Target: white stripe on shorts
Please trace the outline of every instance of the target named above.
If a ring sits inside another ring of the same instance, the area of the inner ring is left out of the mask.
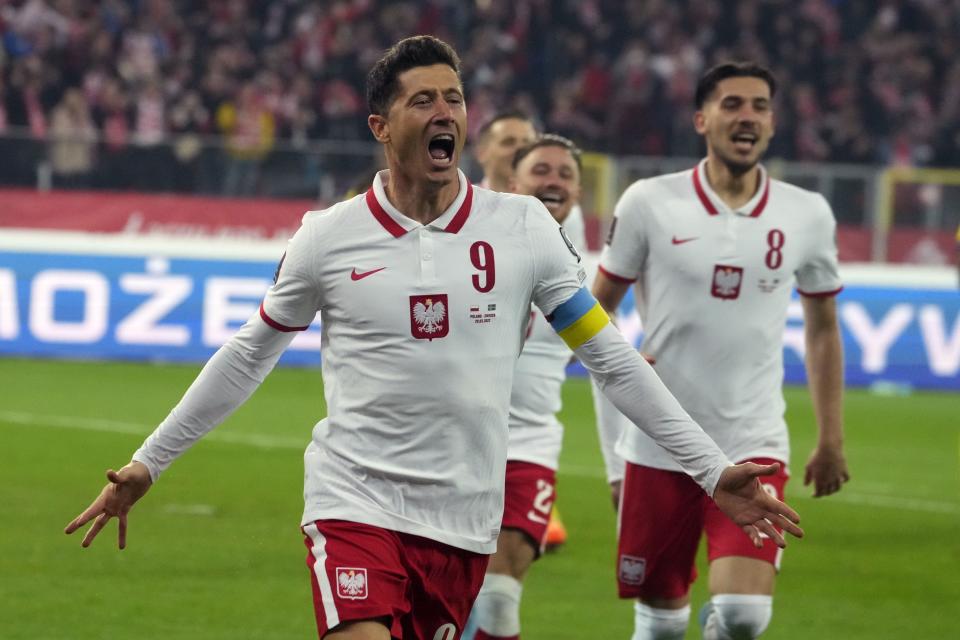
[[[304,532],[310,537],[313,544],[311,551],[315,562],[312,568],[320,590],[322,604],[328,630],[332,629],[340,623],[339,617],[325,565],[327,560],[326,539],[313,522],[303,528]]]

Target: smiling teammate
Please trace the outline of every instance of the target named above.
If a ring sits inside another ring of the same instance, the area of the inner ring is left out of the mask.
[[[517,640],[520,636],[520,605],[523,581],[532,563],[544,551],[555,494],[556,476],[564,429],[555,416],[561,407],[561,389],[571,355],[570,349],[552,329],[542,313],[532,307],[522,352],[516,364],[510,402],[504,514],[496,552],[492,555],[471,619],[477,627],[475,640]],[[580,151],[567,138],[547,134],[518,149],[513,160],[513,192],[533,196],[542,201],[557,223],[564,224],[578,200],[580,191]]]
[[[324,336],[322,368],[328,415],[316,425],[306,451],[303,522],[319,637],[335,640],[386,640],[392,638],[456,640],[480,587],[490,552],[494,552],[502,514],[510,390],[532,300],[621,410],[671,452],[719,505],[749,531],[765,531],[783,543],[771,522],[802,536],[795,512],[762,490],[757,479],[776,472],[777,466],[734,465],[680,407],[642,358],[628,345],[581,282],[578,256],[565,242],[558,225],[538,199],[472,187],[458,167],[466,129],[466,109],[456,53],[436,37],[420,36],[401,40],[378,61],[366,79],[370,130],[384,148],[387,166],[367,193],[305,216],[257,313],[214,355],[175,408],[120,471],[108,471],[108,482],[94,502],[65,528],[68,534],[93,520],[82,544],[87,547],[112,517],[119,519],[119,545],[125,546],[128,513],[174,459],[222,421],[256,389],[294,337],[320,313]]]
[[[834,297],[840,290],[832,211],[822,196],[771,179],[759,162],[773,134],[774,77],[763,67],[744,63],[719,65],[701,78],[696,93],[695,128],[706,140],[707,157],[691,170],[637,182],[628,188],[616,206],[615,219],[592,291],[611,314],[634,281],[645,334],[642,351],[654,358],[661,379],[732,460],[782,464],[780,473],[763,481],[766,490],[782,499],[789,451],[782,390],[782,335],[793,284],[801,293],[805,322],[807,368],[820,439],[806,466],[804,484],[814,483],[816,497],[835,493],[849,477],[842,447],[842,354]],[[710,603],[703,609],[704,639],[756,638],[766,629],[772,613],[772,594],[781,551],[768,540],[760,549],[735,524],[722,514],[656,443],[635,429],[618,426],[615,411],[598,410],[607,453],[615,436],[623,432],[615,451],[628,462],[621,489],[615,456],[606,456],[615,496],[620,492],[618,578],[620,597],[637,598],[634,640],[684,638],[689,616],[689,588],[696,575],[694,560],[702,532],[708,540]]]
[[[526,114],[516,109],[497,113],[479,129],[477,141],[474,152],[475,158],[483,170],[482,186],[495,191],[506,192],[512,191],[514,186],[515,160],[517,150],[533,142],[538,135],[533,122]],[[555,503],[550,513],[546,536],[546,551],[555,550],[566,542],[567,534]],[[577,248],[585,246],[583,215],[579,205],[575,204],[571,210],[566,213],[562,224]]]

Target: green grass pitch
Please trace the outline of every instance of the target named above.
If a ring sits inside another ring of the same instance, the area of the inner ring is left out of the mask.
[[[197,372],[197,367],[63,362],[0,359],[0,450],[2,454],[0,549],[0,637],[6,640],[60,638],[221,639],[315,638],[304,549],[298,528],[302,496],[302,449],[323,409],[320,374],[314,370],[276,370],[254,397],[227,422],[175,464],[131,514],[128,549],[117,551],[115,523],[87,550],[80,549],[80,535],[65,537],[61,529],[93,498],[103,483],[103,469],[123,464],[156,422],[174,405]],[[788,497],[802,515],[808,538],[791,542],[784,559],[768,638],[866,639],[889,638],[956,638],[960,630],[960,395],[938,393],[886,398],[851,389],[846,400],[847,445],[853,480],[837,497],[814,500],[802,485],[802,468],[815,434],[805,390],[787,390],[795,454]],[[535,564],[526,585],[522,613],[525,639],[629,638],[632,630],[632,606],[616,599],[613,579],[614,517],[602,473],[587,383],[576,379],[565,386],[566,441],[559,481],[559,505],[571,538],[565,548]],[[695,611],[706,595],[702,578],[693,589]],[[700,637],[693,622],[687,638]]]

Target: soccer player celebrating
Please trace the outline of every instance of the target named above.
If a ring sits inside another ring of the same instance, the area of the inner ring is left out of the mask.
[[[519,639],[522,582],[532,563],[543,552],[555,493],[556,471],[562,444],[563,428],[555,416],[561,407],[561,390],[570,356],[570,349],[551,328],[544,316],[534,308],[530,312],[526,338],[515,368],[510,402],[504,513],[496,552],[491,556],[484,581],[474,607],[472,622],[477,628],[474,639]],[[558,223],[563,224],[580,196],[580,151],[566,138],[547,134],[520,148],[514,158],[513,192],[533,196],[540,200]]]
[[[335,640],[457,639],[484,577],[489,554],[494,552],[502,514],[509,400],[513,372],[533,301],[626,415],[654,437],[739,525],[785,543],[773,524],[801,536],[797,513],[761,489],[758,479],[776,473],[778,465],[733,464],[680,407],[642,358],[625,342],[580,280],[578,258],[539,199],[472,187],[458,168],[466,127],[466,111],[456,52],[435,37],[419,36],[400,41],[375,64],[367,78],[370,130],[384,148],[388,170],[378,174],[370,191],[322,211],[308,212],[292,240],[258,312],[212,357],[176,407],[120,471],[108,471],[108,482],[94,502],[66,527],[67,534],[93,520],[82,544],[88,546],[113,516],[119,519],[119,545],[125,546],[128,512],[172,461],[237,408],[264,379],[296,332],[306,329],[319,311],[324,332],[323,373],[328,415],[316,425],[306,451],[303,519],[319,637]]]
[[[636,182],[621,196],[593,290],[601,305],[612,314],[632,283],[637,282],[637,300],[645,331],[642,349],[656,360],[656,370],[665,384],[732,460],[782,464],[778,473],[763,480],[764,489],[782,500],[789,452],[782,391],[782,336],[793,282],[801,293],[806,329],[806,364],[819,431],[818,443],[806,466],[804,484],[813,483],[815,497],[836,493],[849,478],[842,446],[842,353],[833,295],[840,291],[832,211],[822,196],[771,179],[759,162],[774,132],[772,101],[776,81],[768,70],[750,63],[723,64],[707,72],[697,86],[694,125],[706,141],[707,157],[691,170]],[[695,578],[695,555],[702,532],[707,534],[712,598],[700,615],[707,640],[757,638],[769,624],[780,551],[770,540],[751,539],[717,508],[657,443],[638,430],[617,426],[614,411],[600,411],[601,432],[607,443],[622,431],[615,451],[627,461],[625,478],[612,484],[615,495],[619,492],[618,579],[620,597],[637,598],[634,640],[684,638],[689,616],[689,586]],[[617,480],[616,460],[608,458],[608,474]]]

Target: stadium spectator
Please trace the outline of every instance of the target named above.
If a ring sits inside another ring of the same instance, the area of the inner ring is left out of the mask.
[[[49,139],[49,155],[55,186],[61,188],[86,188],[90,186],[90,180],[93,172],[96,147],[96,130],[85,98],[80,89],[72,88],[66,91],[62,100],[54,109],[52,114]]]
[[[51,76],[44,67],[40,58],[34,55],[28,55],[11,63],[5,94],[5,110],[8,125],[16,143],[17,152],[9,155],[9,166],[6,162],[10,183],[23,185],[35,182],[37,167],[44,156],[45,139],[48,133],[48,111],[56,102],[55,90],[51,84]]]
[[[100,129],[100,149],[96,185],[101,188],[127,189],[133,185],[136,166],[131,160],[132,154],[130,147],[132,140],[132,111],[128,94],[124,91],[123,86],[117,78],[108,77],[103,80],[103,86],[96,94],[93,116]]]
[[[226,152],[228,157],[223,186],[224,195],[240,196],[253,194],[257,191],[260,165],[274,144],[276,123],[273,115],[267,108],[254,82],[247,82],[241,89],[236,102],[228,101],[221,104],[216,113],[216,121],[219,129],[226,137]]]
[[[167,145],[169,127],[167,99],[162,90],[159,78],[154,77],[141,87],[132,102],[132,122],[131,137],[133,157],[138,169],[134,174],[134,186],[141,190],[168,190],[172,182],[173,167],[171,162],[172,154]]]
[[[174,177],[175,188],[179,191],[208,191],[212,180],[209,160],[210,150],[204,150],[203,137],[212,131],[212,116],[204,105],[200,93],[196,90],[188,90],[170,108],[170,126],[173,137],[173,153],[177,162]]]
[[[119,519],[119,546],[125,546],[128,512],[174,459],[225,418],[255,390],[296,335],[321,312],[325,336],[323,362],[328,409],[305,453],[305,510],[303,518],[319,635],[333,640],[387,640],[391,637],[457,638],[480,586],[488,554],[494,551],[502,506],[510,387],[531,298],[620,408],[675,456],[730,516],[759,536],[762,531],[784,544],[773,523],[800,535],[796,513],[761,489],[757,479],[776,473],[777,466],[732,465],[666,391],[655,374],[622,337],[581,282],[579,259],[542,203],[533,198],[474,188],[458,168],[466,127],[466,110],[455,52],[436,38],[418,37],[400,41],[370,70],[368,98],[370,130],[383,146],[389,169],[379,174],[367,194],[308,215],[290,245],[259,311],[213,356],[179,404],[120,472],[110,470],[102,494],[65,528],[67,534],[94,520],[82,543],[87,547],[112,517]],[[471,312],[490,322],[469,322]]]
[[[806,363],[819,440],[805,467],[804,485],[813,483],[815,498],[835,493],[849,478],[843,450],[842,412],[843,358],[834,296],[840,291],[833,213],[822,196],[773,180],[759,163],[773,134],[774,79],[764,67],[743,63],[717,66],[702,77],[696,92],[696,130],[705,140],[708,154],[694,169],[636,182],[623,193],[593,288],[598,300],[612,315],[634,281],[645,334],[642,349],[656,359],[656,371],[693,417],[702,423],[733,460],[782,464],[782,472],[763,481],[764,489],[783,499],[790,444],[784,419],[782,337],[793,285],[801,294],[805,324]],[[707,534],[711,599],[700,613],[704,640],[750,640],[761,635],[771,619],[773,587],[782,552],[768,541],[759,546],[710,504],[701,491],[650,439],[621,424],[619,417],[601,397],[596,402],[612,491],[619,508],[617,581],[621,598],[636,598],[634,640],[679,640],[685,637],[690,610],[689,588],[696,576],[695,559],[701,536]]]

